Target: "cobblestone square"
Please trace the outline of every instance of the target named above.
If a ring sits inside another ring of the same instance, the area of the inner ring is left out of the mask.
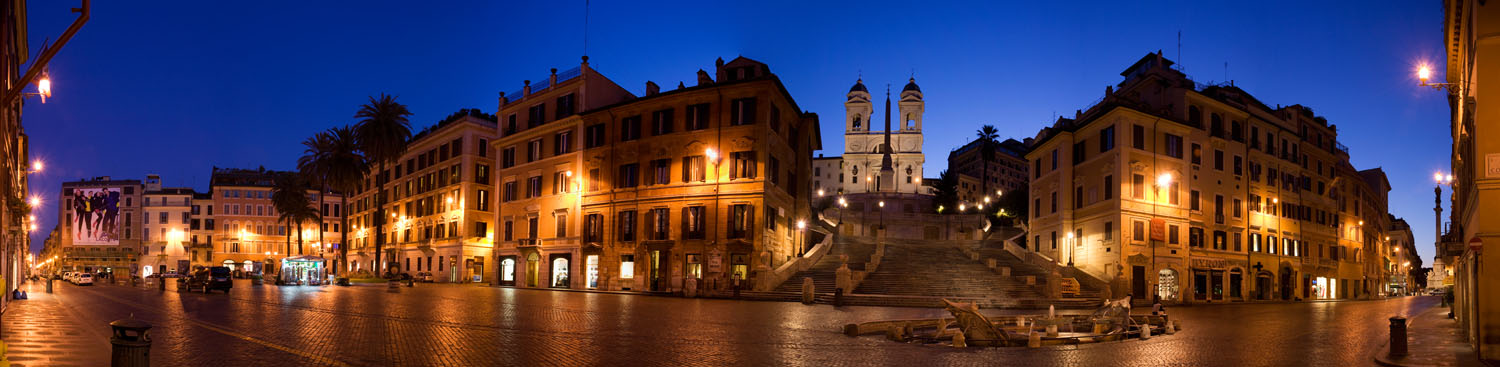
[[[102,284],[86,288],[59,282],[55,293],[46,294],[41,283],[27,283],[32,299],[14,303],[4,317],[4,338],[10,346],[9,360],[16,366],[108,365],[108,321],[133,316],[153,325],[151,359],[157,366],[327,365],[346,366],[642,365],[659,366],[797,365],[837,366],[916,365],[1140,366],[1145,365],[1204,366],[1341,366],[1368,365],[1386,336],[1386,318],[1395,314],[1415,314],[1437,304],[1437,299],[1421,297],[1366,301],[1210,305],[1169,309],[1184,331],[1147,340],[1035,349],[964,349],[892,343],[877,337],[850,338],[838,333],[843,324],[881,319],[940,317],[947,313],[938,309],[810,306],[796,303],[738,301],[426,284],[389,293],[385,286],[254,286],[242,280],[229,295],[191,293]]]

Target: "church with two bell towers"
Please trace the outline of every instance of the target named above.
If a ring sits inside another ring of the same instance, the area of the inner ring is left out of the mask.
[[[922,128],[925,105],[921,91],[913,77],[899,92],[898,113],[891,113],[891,93],[887,85],[884,112],[881,119],[874,118],[874,109],[870,92],[860,79],[852,86],[846,96],[845,141],[845,151],[839,164],[842,178],[840,187],[845,194],[868,193],[926,193],[922,185],[924,157]]]

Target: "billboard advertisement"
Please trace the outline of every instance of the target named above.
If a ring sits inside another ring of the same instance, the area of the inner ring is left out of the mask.
[[[79,188],[73,189],[71,207],[66,209],[71,211],[70,226],[73,232],[69,234],[73,239],[74,245],[118,245],[121,234],[120,230],[122,218],[120,218],[121,190],[118,186],[105,188]]]

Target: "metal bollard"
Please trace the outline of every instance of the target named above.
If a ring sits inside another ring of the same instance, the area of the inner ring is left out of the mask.
[[[167,278],[157,278],[156,281],[159,291],[165,291]]]
[[[1389,317],[1390,327],[1389,357],[1400,357],[1408,355],[1407,326],[1407,319],[1400,316]]]
[[[836,288],[834,295],[834,301],[833,303],[835,307],[842,307],[842,300],[844,291],[843,288]]]
[[[49,278],[46,279],[46,292],[49,293],[53,293],[53,279],[49,277]]]
[[[111,362],[111,367],[144,367],[149,366],[149,353],[151,342],[147,332],[152,326],[144,321],[137,320],[133,318],[113,321],[109,324],[113,331],[113,336],[109,339],[112,345]]]

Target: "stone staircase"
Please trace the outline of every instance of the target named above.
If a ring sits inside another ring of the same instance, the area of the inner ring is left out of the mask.
[[[966,298],[1039,298],[1043,296],[1035,286],[1028,285],[1015,278],[1002,277],[980,263],[965,256],[959,249],[946,246],[902,245],[894,244],[886,245],[886,254],[879,269],[868,276],[854,291],[858,294]]]
[[[1009,252],[1001,248],[982,247],[975,250],[981,255],[981,263],[986,259],[992,258],[996,260],[996,267],[1010,267],[1012,276],[1035,276],[1039,287],[1046,284],[1047,270],[1037,265],[1024,262]],[[1087,284],[1080,283],[1080,292],[1077,296],[1065,294],[1064,298],[1079,298],[1102,299],[1103,295],[1101,290]]]
[[[785,282],[777,287],[773,292],[788,292],[801,293],[802,279],[809,277],[813,279],[816,293],[832,293],[836,287],[836,271],[842,263],[840,255],[848,255],[849,266],[850,270],[855,271],[863,270],[876,248],[874,243],[860,240],[852,236],[836,236],[832,248],[813,266],[807,270],[796,273]]]

